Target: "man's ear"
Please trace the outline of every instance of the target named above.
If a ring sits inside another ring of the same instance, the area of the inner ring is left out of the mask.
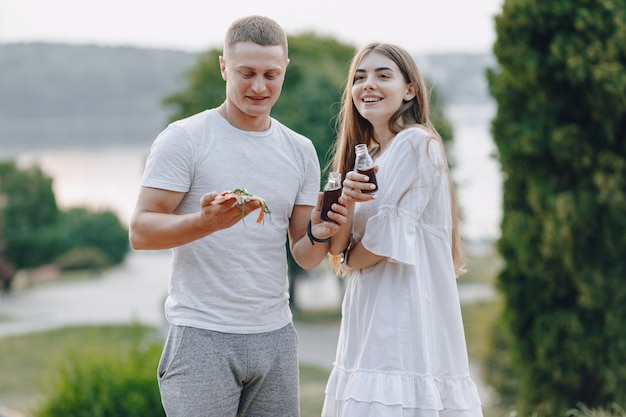
[[[219,60],[220,70],[223,80],[225,81],[227,80],[226,69],[225,61],[223,57],[224,56],[219,56]]]

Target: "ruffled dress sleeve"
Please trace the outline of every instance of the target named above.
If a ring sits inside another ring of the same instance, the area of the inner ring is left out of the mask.
[[[387,258],[392,262],[414,265],[418,265],[420,251],[417,247],[420,243],[421,234],[426,232],[438,234],[445,239],[447,235],[439,228],[435,228],[423,221],[422,216],[432,200],[434,191],[446,175],[446,162],[440,142],[429,138],[426,132],[419,128],[412,128],[401,132],[394,140],[385,154],[380,159],[380,173],[384,181],[379,190],[377,198],[380,202],[377,213],[368,219],[362,239],[362,245],[371,252]]]

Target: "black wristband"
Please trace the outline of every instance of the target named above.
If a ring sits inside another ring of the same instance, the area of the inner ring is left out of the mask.
[[[311,245],[314,245],[314,242],[318,242],[323,243],[329,242],[331,239],[330,237],[323,239],[316,238],[312,233],[312,223],[310,219],[307,226],[307,235],[311,243]]]

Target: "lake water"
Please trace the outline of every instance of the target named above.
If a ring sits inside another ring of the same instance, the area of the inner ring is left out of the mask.
[[[496,157],[497,149],[490,134],[490,124],[496,110],[495,104],[485,106],[458,106],[446,108],[446,115],[454,126],[454,142],[450,156],[454,163],[453,177],[456,183],[456,190],[463,217],[463,233],[468,239],[476,241],[497,239],[500,235],[500,224],[502,213],[502,175],[499,162]]]
[[[118,214],[123,222],[127,223],[134,205],[144,164],[152,138],[147,138],[139,144],[128,145],[117,141],[115,145],[100,144],[97,148],[74,147],[64,148],[55,147],[44,149],[31,148],[23,149],[12,145],[9,150],[0,148],[0,159],[15,158],[21,166],[37,164],[53,179],[54,192],[60,207],[86,206],[96,209],[112,209]],[[463,232],[467,239],[474,241],[496,239],[499,235],[499,227],[501,216],[501,175],[498,162],[494,158],[495,148],[489,132],[490,121],[495,111],[495,106],[455,106],[446,109],[446,114],[453,124],[455,140],[450,157],[455,163],[453,175],[457,185],[457,191],[463,217]]]

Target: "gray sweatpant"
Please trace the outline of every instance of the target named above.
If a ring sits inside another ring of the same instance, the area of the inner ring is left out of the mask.
[[[299,417],[299,382],[297,348],[297,335],[294,326],[290,324],[276,331],[256,334],[230,334],[183,326],[171,326],[158,367],[158,380],[163,406],[168,417]]]

